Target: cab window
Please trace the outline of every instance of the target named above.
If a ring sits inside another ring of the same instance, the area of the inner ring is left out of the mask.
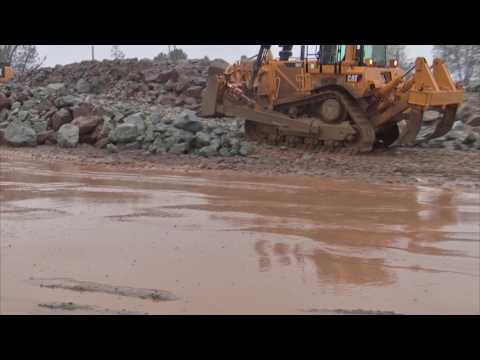
[[[373,59],[375,65],[378,66],[385,66],[387,62],[386,47],[386,45],[363,45],[363,62],[364,62],[368,59]]]

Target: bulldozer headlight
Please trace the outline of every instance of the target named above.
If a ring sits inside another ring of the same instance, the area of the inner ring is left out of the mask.
[[[374,63],[373,59],[369,58],[370,59],[366,59],[365,62],[367,65],[368,66],[373,66],[374,64]]]
[[[398,60],[396,59],[392,59],[389,61],[390,67],[398,67]]]

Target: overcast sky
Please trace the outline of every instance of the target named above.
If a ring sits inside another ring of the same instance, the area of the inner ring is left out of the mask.
[[[200,58],[207,56],[211,59],[218,58],[222,58],[230,62],[236,61],[243,55],[251,56],[255,55],[258,50],[259,45],[176,45],[187,53],[190,58]],[[37,45],[41,56],[47,56],[45,66],[54,66],[58,64],[64,65],[65,64],[91,59],[91,45]],[[153,58],[161,52],[168,52],[168,45],[120,45],[127,58]],[[432,45],[408,45],[407,50],[409,56],[413,57],[424,56],[431,62],[431,53]],[[111,58],[111,45],[95,45],[95,58],[99,60],[107,59]],[[278,55],[277,50],[274,55]]]

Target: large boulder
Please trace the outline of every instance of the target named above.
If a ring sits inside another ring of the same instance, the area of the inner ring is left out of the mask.
[[[203,125],[198,118],[193,114],[188,113],[184,113],[179,115],[176,119],[174,123],[174,125],[176,128],[191,132],[191,133],[195,133],[199,132],[203,130]]]
[[[57,133],[57,142],[60,147],[69,148],[76,147],[79,141],[79,128],[72,124],[65,124],[60,127]]]
[[[77,126],[79,129],[79,134],[82,135],[89,134],[94,131],[97,126],[102,122],[102,117],[98,116],[80,116],[72,121],[71,124]]]
[[[36,146],[37,142],[37,137],[35,131],[31,128],[17,121],[13,121],[5,130],[5,141],[9,144],[13,146]]]
[[[71,112],[67,109],[63,108],[54,113],[50,119],[50,127],[54,129],[56,131],[63,125],[68,123],[72,121],[72,116]]]
[[[122,124],[116,127],[110,134],[110,140],[115,143],[129,143],[136,140],[136,139],[138,135],[138,131],[137,127],[133,124],[125,123],[127,124]]]

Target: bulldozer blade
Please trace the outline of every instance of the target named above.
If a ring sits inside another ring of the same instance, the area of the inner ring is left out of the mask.
[[[419,109],[413,109],[408,113],[408,117],[406,120],[406,128],[402,132],[399,139],[397,140],[397,144],[410,146],[416,143],[417,136],[420,131],[422,123],[423,117],[423,111]]]
[[[434,126],[434,130],[430,135],[426,136],[425,140],[428,140],[440,137],[445,135],[451,130],[456,119],[456,115],[458,107],[457,105],[453,106],[447,106],[442,118],[439,119]]]
[[[225,71],[226,67],[224,63],[217,63],[213,62],[209,68],[208,73],[208,79],[206,91],[204,92],[202,100],[201,116],[206,117],[211,116],[215,116],[217,113],[217,101],[219,86],[217,75],[221,74]]]

